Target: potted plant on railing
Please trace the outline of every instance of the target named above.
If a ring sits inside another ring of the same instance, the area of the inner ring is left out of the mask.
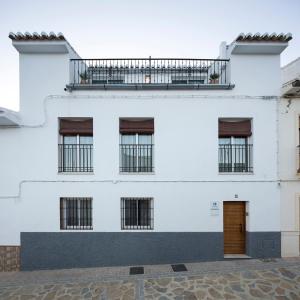
[[[86,71],[83,72],[79,74],[81,80],[80,82],[81,84],[85,84],[88,83],[89,77],[88,72]]]
[[[212,73],[210,76],[210,83],[213,84],[219,84],[219,79],[220,75],[217,73]]]

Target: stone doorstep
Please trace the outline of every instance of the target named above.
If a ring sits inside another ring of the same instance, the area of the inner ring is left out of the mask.
[[[224,257],[224,259],[252,259],[251,257],[245,254],[225,254]]]

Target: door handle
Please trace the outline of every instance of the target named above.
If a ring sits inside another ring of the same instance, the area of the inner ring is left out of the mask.
[[[243,226],[244,225],[240,224],[240,232],[243,232]]]

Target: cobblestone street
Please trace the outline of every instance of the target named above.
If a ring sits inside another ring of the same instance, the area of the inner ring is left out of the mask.
[[[0,273],[0,299],[41,299],[45,300],[56,299],[149,299],[158,299],[162,300],[171,299],[278,299],[300,299],[300,258],[290,259],[262,260],[241,260],[205,263],[185,263],[188,271],[175,273],[169,265],[145,266],[145,275],[129,275],[129,267],[120,267],[45,271]]]

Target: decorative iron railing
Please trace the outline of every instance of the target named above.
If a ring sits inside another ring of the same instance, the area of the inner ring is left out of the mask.
[[[137,172],[154,172],[153,159],[153,154],[154,144],[120,144],[120,172],[132,172],[130,173]]]
[[[219,144],[219,172],[226,172],[224,173],[231,172],[253,172],[253,165],[252,152],[253,145],[251,144],[244,145],[238,144]]]
[[[59,144],[58,147],[59,156],[58,157],[58,172],[93,172],[93,144]]]
[[[229,60],[223,59],[182,59],[150,58],[144,59],[138,59],[134,58],[124,59],[72,59],[70,62],[71,66],[70,75],[70,87],[93,87],[102,88],[132,86],[139,87],[160,87],[166,85],[172,87],[189,87],[194,88],[207,85],[213,86],[229,85]]]

